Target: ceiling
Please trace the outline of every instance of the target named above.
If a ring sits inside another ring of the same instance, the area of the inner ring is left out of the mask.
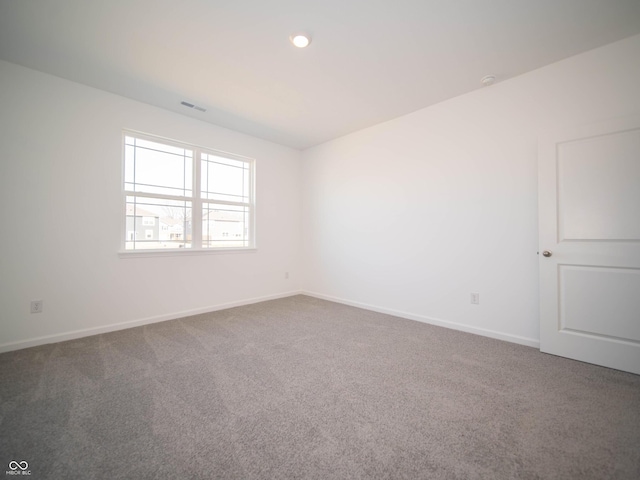
[[[599,46],[640,33],[640,0],[166,0],[0,0],[0,58],[5,60],[295,148],[303,149],[483,87],[480,78],[491,73],[500,81]],[[311,46],[299,50],[289,43],[289,34],[303,30],[313,35]],[[207,109],[204,113],[181,105],[183,100]]]

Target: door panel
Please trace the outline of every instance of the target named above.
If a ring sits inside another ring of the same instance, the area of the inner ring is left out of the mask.
[[[563,265],[559,265],[560,279],[559,293],[560,297],[559,331],[568,333],[577,332],[626,340],[640,343],[640,322],[635,321],[640,311],[640,269],[633,269]]]
[[[640,163],[637,156],[640,151],[640,128],[630,131],[614,133],[559,143],[557,155],[558,171],[558,202],[560,226],[560,240],[640,240]]]
[[[539,147],[539,215],[540,251],[552,252],[548,257],[540,256],[540,325],[541,351],[640,374],[640,117],[636,116],[567,130],[541,140]]]

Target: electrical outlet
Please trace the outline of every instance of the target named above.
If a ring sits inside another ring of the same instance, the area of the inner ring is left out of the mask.
[[[479,293],[475,292],[472,292],[470,296],[470,303],[473,304],[479,304]]]
[[[285,279],[289,279],[289,272],[285,272],[284,277]]]
[[[31,306],[31,313],[41,313],[43,309],[43,301],[41,300],[33,300],[35,301],[31,301],[30,308]]]

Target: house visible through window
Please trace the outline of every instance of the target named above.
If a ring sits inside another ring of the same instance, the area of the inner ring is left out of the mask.
[[[254,247],[253,217],[254,161],[246,158],[199,147],[131,132],[124,132],[124,186],[125,220],[123,242],[125,250],[201,249],[249,248]]]

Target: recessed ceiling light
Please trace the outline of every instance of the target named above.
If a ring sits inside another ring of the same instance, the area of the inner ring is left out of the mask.
[[[294,46],[298,47],[299,48],[304,48],[306,47],[310,44],[311,40],[311,36],[305,33],[295,33],[290,36],[290,40]]]

